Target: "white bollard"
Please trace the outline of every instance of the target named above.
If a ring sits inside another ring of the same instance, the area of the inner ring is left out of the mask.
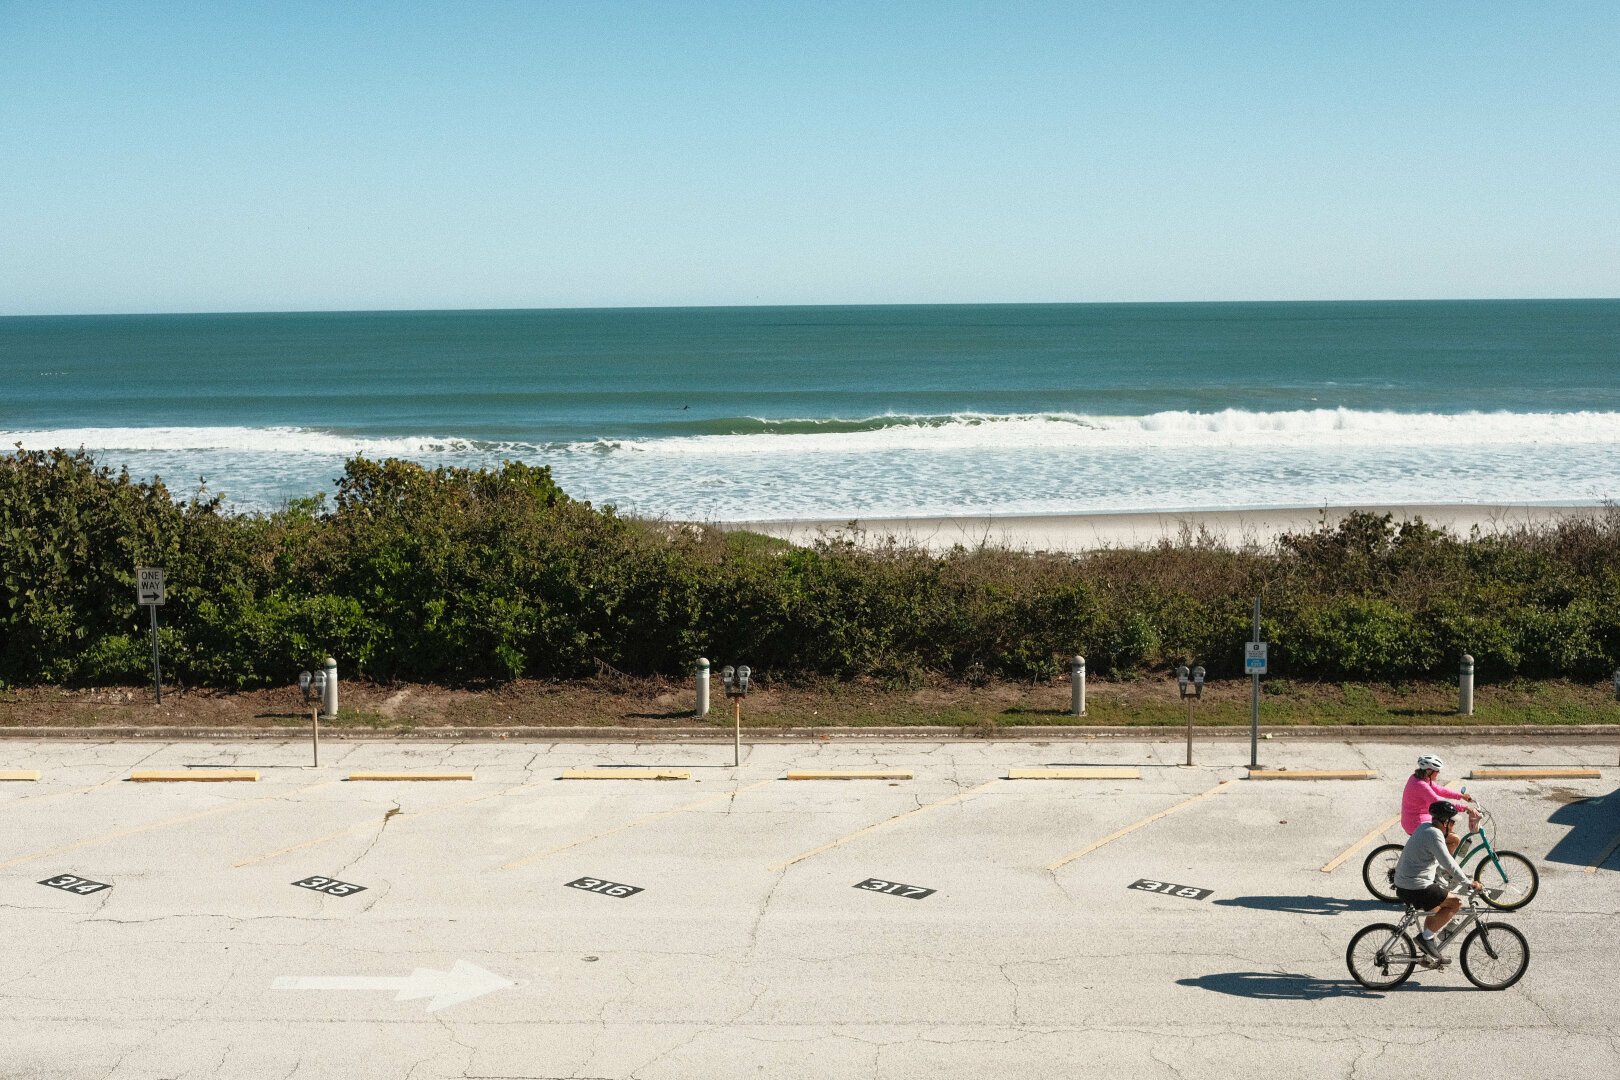
[[[1616,669],[1613,675],[1613,681],[1615,692],[1616,700],[1620,702],[1620,669]]]
[[[1071,659],[1071,715],[1078,717],[1086,715],[1086,661],[1084,656],[1077,654]]]
[[[329,718],[336,718],[339,706],[337,663],[335,659],[329,656],[323,661],[323,670],[325,676],[322,699],[322,713]]]
[[[1475,662],[1472,655],[1464,653],[1461,659],[1459,682],[1459,715],[1470,716],[1474,713],[1473,695],[1474,689],[1474,670]]]
[[[705,718],[710,708],[710,661],[706,658],[701,657],[696,661],[695,668],[696,702],[694,711],[697,718]]]

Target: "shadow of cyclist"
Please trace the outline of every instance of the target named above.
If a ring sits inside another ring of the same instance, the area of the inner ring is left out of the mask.
[[[1258,895],[1226,898],[1213,901],[1214,905],[1242,907],[1261,910],[1314,915],[1336,915],[1347,912],[1360,913],[1389,909],[1391,905],[1370,898],[1349,900],[1315,895]]]
[[[1226,972],[1179,980],[1177,984],[1230,995],[1265,1000],[1288,1000],[1311,1001],[1337,997],[1382,998],[1384,994],[1367,990],[1351,979],[1320,979],[1305,975],[1280,972]],[[1409,981],[1399,988],[1400,992],[1446,992],[1463,989],[1459,987],[1418,984]]]

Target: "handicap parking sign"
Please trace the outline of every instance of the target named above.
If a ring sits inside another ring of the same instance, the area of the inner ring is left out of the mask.
[[[1263,675],[1267,673],[1267,656],[1268,642],[1252,642],[1245,645],[1245,673],[1252,675]]]

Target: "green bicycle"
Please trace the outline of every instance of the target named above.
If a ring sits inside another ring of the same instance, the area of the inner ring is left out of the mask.
[[[1518,910],[1531,902],[1539,888],[1539,875],[1532,861],[1522,853],[1495,849],[1489,836],[1496,831],[1492,814],[1478,806],[1481,816],[1480,828],[1464,833],[1455,856],[1457,862],[1483,885],[1483,902],[1500,910]],[[1404,844],[1387,844],[1375,848],[1363,863],[1362,874],[1364,882],[1372,896],[1389,903],[1402,903],[1394,891],[1393,876]],[[1477,859],[1477,864],[1469,871],[1469,863]]]

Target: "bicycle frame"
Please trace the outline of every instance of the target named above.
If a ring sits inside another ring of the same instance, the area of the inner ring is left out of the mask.
[[[1489,924],[1482,919],[1487,909],[1480,906],[1477,895],[1470,892],[1464,907],[1451,921],[1443,931],[1444,937],[1440,939],[1439,948],[1442,954],[1449,948],[1450,944],[1464,934],[1468,928],[1478,923],[1485,938],[1485,948],[1494,956],[1489,943]],[[1380,951],[1381,955],[1388,950],[1389,946],[1402,935],[1412,930],[1427,912],[1412,908],[1408,904],[1408,909],[1396,927],[1395,931]]]
[[[1506,876],[1497,857],[1495,849],[1485,831],[1486,818],[1484,810],[1480,808],[1481,819],[1479,827],[1463,834],[1459,843],[1467,843],[1471,837],[1478,836],[1478,845],[1457,862],[1466,870],[1469,863],[1479,856],[1484,856],[1470,874],[1476,880],[1487,863],[1494,865],[1498,872]]]

